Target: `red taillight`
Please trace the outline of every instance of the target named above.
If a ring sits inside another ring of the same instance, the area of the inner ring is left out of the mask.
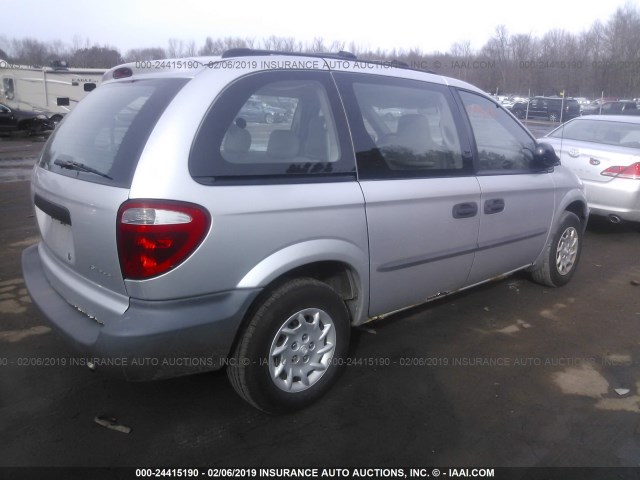
[[[132,70],[130,68],[126,67],[122,67],[115,70],[114,70],[113,74],[113,78],[116,79],[126,78],[132,76],[133,74]]]
[[[174,268],[184,261],[201,243],[209,229],[210,219],[208,212],[201,207],[191,203],[148,200],[150,201],[130,201],[123,204],[118,211],[118,253],[123,277],[137,280],[150,278],[164,273]]]
[[[635,179],[640,179],[640,162],[637,162],[629,166],[613,166],[608,168],[601,173],[601,175],[614,177],[618,178]]]

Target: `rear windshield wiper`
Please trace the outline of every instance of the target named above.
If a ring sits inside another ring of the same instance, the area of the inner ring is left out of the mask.
[[[95,174],[113,181],[113,178],[108,175],[93,168],[76,161],[56,159],[53,163],[61,168],[79,171],[89,173]]]

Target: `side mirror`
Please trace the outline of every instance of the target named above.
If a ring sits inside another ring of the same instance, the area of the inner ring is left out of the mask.
[[[552,145],[542,142],[537,144],[534,153],[533,164],[543,169],[550,169],[556,166],[560,165],[560,160],[555,151]]]

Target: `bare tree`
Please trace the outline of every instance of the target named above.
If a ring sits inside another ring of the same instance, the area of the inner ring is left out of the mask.
[[[74,35],[72,39],[72,46],[71,48],[73,52],[74,52],[81,49],[86,49],[90,48],[91,44],[91,43],[88,37],[82,38],[82,37],[78,35]]]
[[[155,48],[133,49],[128,51],[124,57],[125,61],[130,62],[141,61],[158,60],[163,59],[167,57],[165,50],[159,47],[153,47]]]
[[[168,41],[168,46],[167,53],[170,58],[181,58],[183,55],[184,43],[181,39],[171,38]]]
[[[495,30],[495,34],[489,40],[482,49],[481,52],[494,62],[496,67],[491,73],[492,87],[497,91],[504,92],[509,89],[508,77],[510,54],[510,39],[506,25],[498,25]]]
[[[261,43],[263,48],[267,50],[281,51],[290,52],[298,52],[304,50],[301,42],[296,41],[294,37],[281,37],[273,35],[262,39]]]
[[[472,54],[471,44],[469,40],[466,40],[461,42],[457,42],[453,44],[450,50],[450,54],[455,57],[466,58],[470,58]]]
[[[301,43],[296,41],[294,37],[282,37],[280,40],[280,51],[291,52],[302,51]]]
[[[197,51],[196,46],[194,41],[192,40],[185,45],[184,54],[183,56],[192,57],[197,55]]]
[[[47,64],[48,54],[48,47],[42,42],[33,38],[19,39],[21,40],[14,39],[12,42],[11,49],[13,52],[13,57],[14,61],[25,64],[37,66],[42,66]]]
[[[11,41],[4,35],[0,35],[0,59],[2,59],[6,60],[10,58],[9,54],[11,45]]]
[[[49,57],[56,59],[65,59],[71,56],[72,52],[69,46],[60,39],[57,39],[50,43],[48,47]]]
[[[198,55],[221,55],[224,51],[235,48],[258,48],[290,52],[335,52],[347,49],[362,59],[387,61],[398,60],[420,68],[432,68],[439,72],[471,82],[486,90],[513,93],[551,94],[564,92],[569,95],[598,96],[604,91],[609,96],[640,96],[640,11],[637,5],[629,3],[621,7],[605,22],[595,21],[589,29],[577,35],[561,30],[554,30],[536,38],[529,34],[510,34],[505,25],[497,25],[493,35],[479,51],[473,51],[468,40],[454,43],[447,53],[432,52],[427,54],[419,48],[386,50],[361,46],[353,42],[333,41],[329,43],[319,36],[306,44],[293,38],[273,35],[261,39],[233,37],[220,38],[207,37],[203,46],[198,49],[194,42],[174,38],[168,39],[168,48],[130,49],[125,56],[128,61],[149,60],[171,57],[176,58]],[[92,45],[88,38],[74,36],[70,46],[59,40],[49,43],[44,43],[32,38],[12,39],[0,34],[0,58],[27,64],[48,65],[60,60],[69,59],[74,66],[96,66],[104,68],[123,61],[115,48]]]
[[[327,48],[324,43],[324,39],[321,37],[315,37],[313,40],[309,49],[311,52],[316,53],[326,52]]]
[[[328,48],[327,52],[335,52],[344,51],[346,43],[342,42],[335,41],[331,43],[331,44]]]
[[[616,11],[604,28],[604,37],[609,63],[605,77],[611,89],[621,96],[629,96],[637,92],[639,85],[638,77],[639,71],[638,64],[640,49],[640,14],[635,6],[629,3]]]
[[[199,51],[199,55],[207,56],[212,55],[217,55],[221,54],[223,50],[223,46],[222,41],[218,39],[214,41],[211,37],[207,37],[204,45]]]
[[[106,46],[101,47],[96,45],[90,48],[84,48],[76,51],[71,58],[71,66],[75,67],[90,68],[110,68],[124,62],[120,54],[116,49]]]

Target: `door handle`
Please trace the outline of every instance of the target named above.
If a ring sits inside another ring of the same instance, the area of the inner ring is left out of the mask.
[[[478,211],[478,204],[475,202],[467,202],[454,205],[452,211],[453,218],[459,219],[462,218],[468,218],[476,216]]]
[[[495,199],[489,199],[485,201],[484,206],[484,214],[493,214],[503,212],[505,207],[505,203],[504,199],[497,198]]]

